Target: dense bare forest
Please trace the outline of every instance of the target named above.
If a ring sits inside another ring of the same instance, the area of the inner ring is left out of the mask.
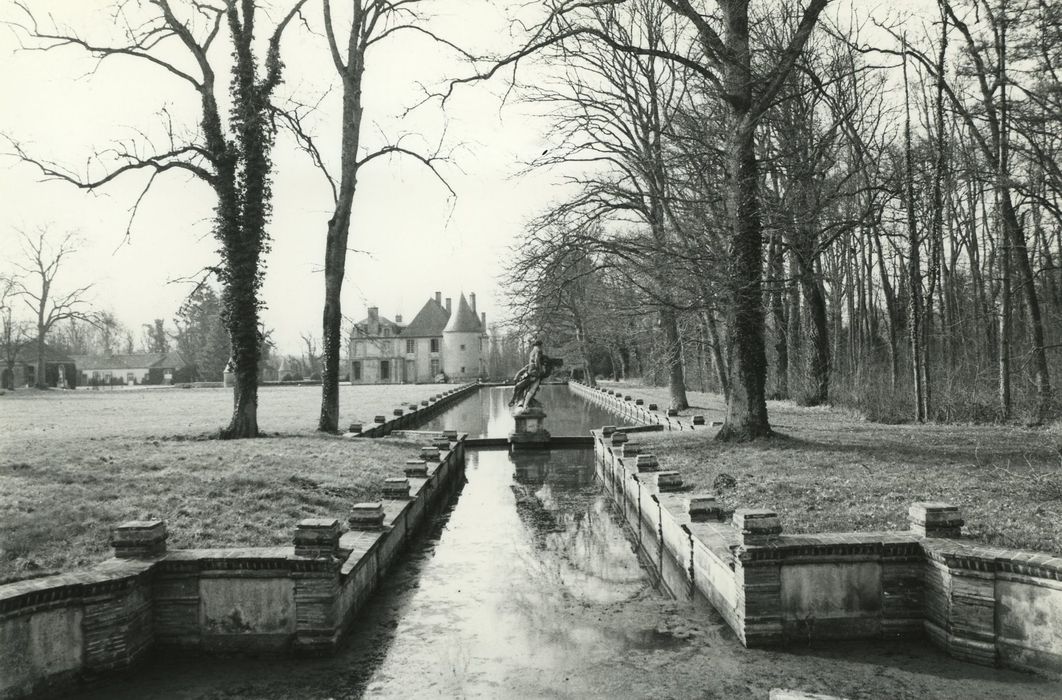
[[[516,313],[526,328],[554,336],[561,353],[590,367],[590,376],[640,377],[671,388],[672,405],[685,406],[685,387],[727,394],[729,433],[742,438],[767,433],[766,407],[760,424],[756,404],[770,398],[849,405],[881,421],[1046,421],[1058,415],[1050,384],[1060,367],[1062,300],[1062,175],[1058,162],[1062,139],[1062,6],[1047,0],[938,0],[917,14],[865,17],[828,3],[721,1],[715,14],[698,12],[686,0],[641,0],[623,3],[560,3],[536,29],[534,39],[510,63],[536,52],[554,78],[521,93],[546,108],[556,144],[531,165],[568,171],[572,194],[531,222],[514,258],[509,275]]]

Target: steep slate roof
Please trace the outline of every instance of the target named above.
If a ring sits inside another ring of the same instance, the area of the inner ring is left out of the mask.
[[[405,326],[381,315],[377,317],[377,321],[381,326],[389,326],[396,330],[395,335],[397,335]],[[363,334],[368,335],[366,328],[367,329],[372,319],[368,316],[356,323],[352,325]]]
[[[442,305],[433,298],[429,299],[406,328],[401,331],[400,337],[408,338],[441,336],[447,324],[450,315]]]
[[[456,312],[452,314],[445,328],[445,332],[474,332],[478,333],[482,331],[482,326],[479,319],[472,310],[467,301],[464,294],[462,293],[458,302]]]

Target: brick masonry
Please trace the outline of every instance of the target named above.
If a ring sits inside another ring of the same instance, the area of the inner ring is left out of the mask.
[[[165,551],[165,524],[158,521],[125,523],[114,531],[115,558],[85,571],[0,585],[0,699],[59,693],[82,678],[131,668],[152,648],[176,648],[197,651],[278,652],[313,655],[330,653],[410,538],[446,502],[461,482],[465,457],[464,436],[456,436],[443,447],[439,433],[419,434],[420,441],[435,440],[440,447],[436,461],[426,463],[423,476],[410,476],[410,499],[381,501],[385,520],[379,529],[341,531],[339,519],[307,519],[297,524],[290,547],[213,549]]]
[[[649,474],[638,474],[637,457],[626,457],[612,438],[595,431],[595,464],[600,477],[653,571],[673,570],[684,573],[683,585],[669,584],[671,592],[704,597],[717,609],[747,647],[808,643],[817,639],[867,639],[925,635],[949,655],[975,663],[1054,673],[1062,671],[1062,557],[980,545],[957,538],[962,522],[960,510],[947,504],[927,503],[912,504],[910,531],[785,535],[778,515],[770,511],[739,509],[732,524],[703,516],[703,496],[659,493]],[[697,519],[690,517],[691,500]]]

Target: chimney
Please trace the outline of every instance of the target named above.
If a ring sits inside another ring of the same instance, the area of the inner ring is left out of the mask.
[[[487,327],[486,322],[486,314],[485,312],[481,312],[481,323],[484,331],[486,331]]]
[[[395,317],[395,322],[399,324],[403,323],[402,322],[402,318],[403,318],[401,314],[396,314]]]
[[[452,301],[449,297],[445,299],[445,308],[448,314],[452,312]]]
[[[471,309],[473,314],[477,313],[476,302],[476,293],[470,293],[469,298]]]
[[[436,303],[437,303],[441,305],[442,301],[441,293],[440,291],[436,291],[434,295],[434,296]]]
[[[372,322],[378,322],[379,318],[379,310],[377,306],[372,306],[367,309],[369,321]]]

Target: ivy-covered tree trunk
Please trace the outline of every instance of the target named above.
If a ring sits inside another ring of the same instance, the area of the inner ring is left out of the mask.
[[[724,87],[730,111],[730,137],[727,144],[727,204],[731,237],[729,269],[727,275],[730,315],[727,325],[731,335],[730,388],[724,424],[717,436],[719,440],[752,439],[771,435],[766,404],[765,389],[767,365],[765,348],[762,279],[763,240],[759,206],[758,171],[754,137],[755,123],[750,113],[753,100],[748,8],[748,0],[733,0],[721,3],[726,23],[725,45],[729,55],[724,74]]]

